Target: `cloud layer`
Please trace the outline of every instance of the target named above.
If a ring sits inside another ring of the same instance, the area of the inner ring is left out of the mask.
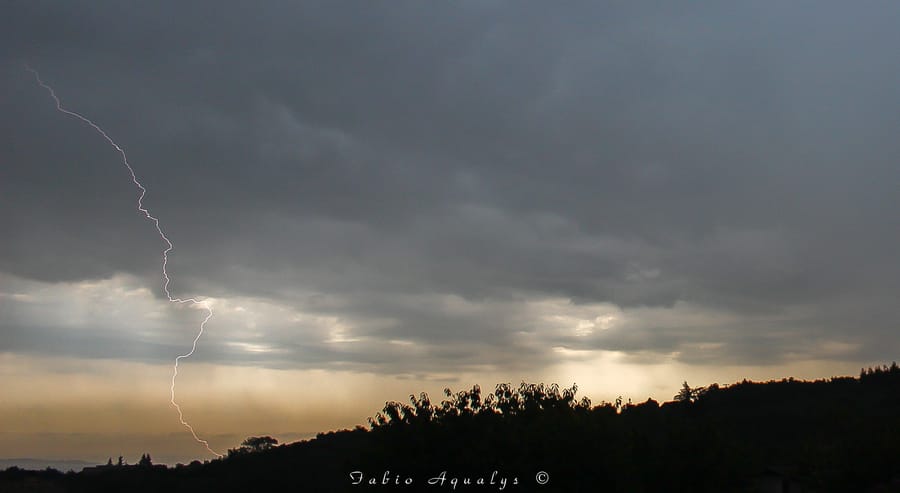
[[[135,193],[115,153],[85,125],[62,116],[21,67],[25,60],[40,71],[69,108],[90,116],[122,144],[148,190],[146,202],[176,244],[171,265],[176,293],[211,295],[219,310],[199,359],[215,363],[425,375],[489,369],[540,368],[584,351],[619,351],[639,362],[671,357],[685,364],[781,364],[802,359],[896,360],[900,263],[900,175],[896,103],[900,98],[900,67],[892,53],[900,41],[894,22],[900,7],[888,4],[864,8],[838,3],[724,5],[701,2],[655,9],[631,6],[486,2],[360,4],[273,2],[258,8],[235,2],[135,5],[96,1],[88,5],[13,2],[0,24],[0,53],[3,63],[0,150],[0,292],[2,351],[162,362],[182,352],[194,314],[162,304],[159,291],[159,238],[134,210]]]

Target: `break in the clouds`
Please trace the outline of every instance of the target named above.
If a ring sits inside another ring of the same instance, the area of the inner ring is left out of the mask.
[[[161,362],[183,352],[198,314],[162,303],[159,282],[160,239],[134,209],[136,194],[114,150],[82,124],[59,113],[21,65],[29,62],[55,88],[66,106],[91,117],[121,143],[149,192],[145,201],[176,245],[170,266],[175,294],[211,296],[218,310],[196,358],[218,364],[423,375],[464,371],[537,368],[594,351],[616,351],[637,362],[672,356],[686,364],[780,364],[801,359],[869,361],[896,358],[900,263],[900,203],[898,5],[833,2],[683,2],[655,7],[593,2],[558,4],[509,2],[325,2],[63,3],[9,2],[0,21],[3,96],[0,100],[0,291],[2,352]]]

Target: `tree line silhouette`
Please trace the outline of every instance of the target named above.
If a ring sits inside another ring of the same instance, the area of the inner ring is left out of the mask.
[[[391,401],[369,419],[367,427],[321,433],[314,439],[282,445],[273,437],[250,437],[222,459],[171,468],[152,464],[149,453],[135,466],[109,464],[77,473],[9,469],[0,473],[0,491],[192,491],[498,491],[498,485],[476,485],[490,476],[509,478],[505,491],[579,492],[828,491],[900,491],[900,368],[895,364],[863,369],[858,378],[844,376],[807,382],[789,378],[761,383],[746,380],[730,385],[691,388],[686,381],[670,402],[660,403],[651,399],[637,404],[618,399],[593,405],[589,399],[576,397],[577,387],[524,383],[514,386],[503,382],[487,393],[478,386],[454,392],[446,388],[441,402],[432,402],[427,394],[410,395],[407,403]],[[442,472],[461,481],[456,488],[425,483]],[[545,472],[550,480],[538,485],[536,473]],[[357,471],[364,480],[353,485],[351,473]]]

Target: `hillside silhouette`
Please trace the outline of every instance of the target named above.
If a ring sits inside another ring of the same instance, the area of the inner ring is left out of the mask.
[[[238,492],[272,491],[299,492],[359,491],[456,492],[505,491],[578,492],[667,492],[900,491],[900,367],[893,365],[866,369],[857,377],[837,377],[814,381],[786,379],[761,383],[745,381],[725,386],[690,387],[686,381],[670,402],[602,402],[596,405],[577,395],[577,389],[540,384],[498,385],[489,393],[478,387],[456,392],[446,390],[441,402],[432,402],[427,394],[411,395],[408,403],[389,402],[363,427],[319,434],[315,439],[280,445],[272,437],[251,437],[222,459],[170,468],[153,464],[148,454],[136,466],[110,464],[73,473],[8,469],[0,474],[0,491],[106,492],[197,491]]]

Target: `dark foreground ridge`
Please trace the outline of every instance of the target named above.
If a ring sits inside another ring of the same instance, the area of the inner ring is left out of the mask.
[[[893,366],[864,370],[859,378],[839,377],[811,382],[788,379],[758,383],[745,381],[731,385],[692,389],[686,384],[672,402],[604,403],[592,407],[589,399],[576,399],[576,387],[566,389],[540,384],[498,385],[492,393],[483,393],[479,387],[455,393],[448,390],[442,403],[433,404],[426,395],[410,396],[410,404],[391,402],[370,420],[369,427],[319,434],[315,439],[279,446],[270,437],[253,437],[223,459],[172,468],[152,465],[149,455],[133,466],[111,464],[68,474],[52,471],[27,471],[11,468],[0,474],[0,491],[93,492],[326,492],[337,491],[364,492],[699,492],[900,491],[900,368]]]

